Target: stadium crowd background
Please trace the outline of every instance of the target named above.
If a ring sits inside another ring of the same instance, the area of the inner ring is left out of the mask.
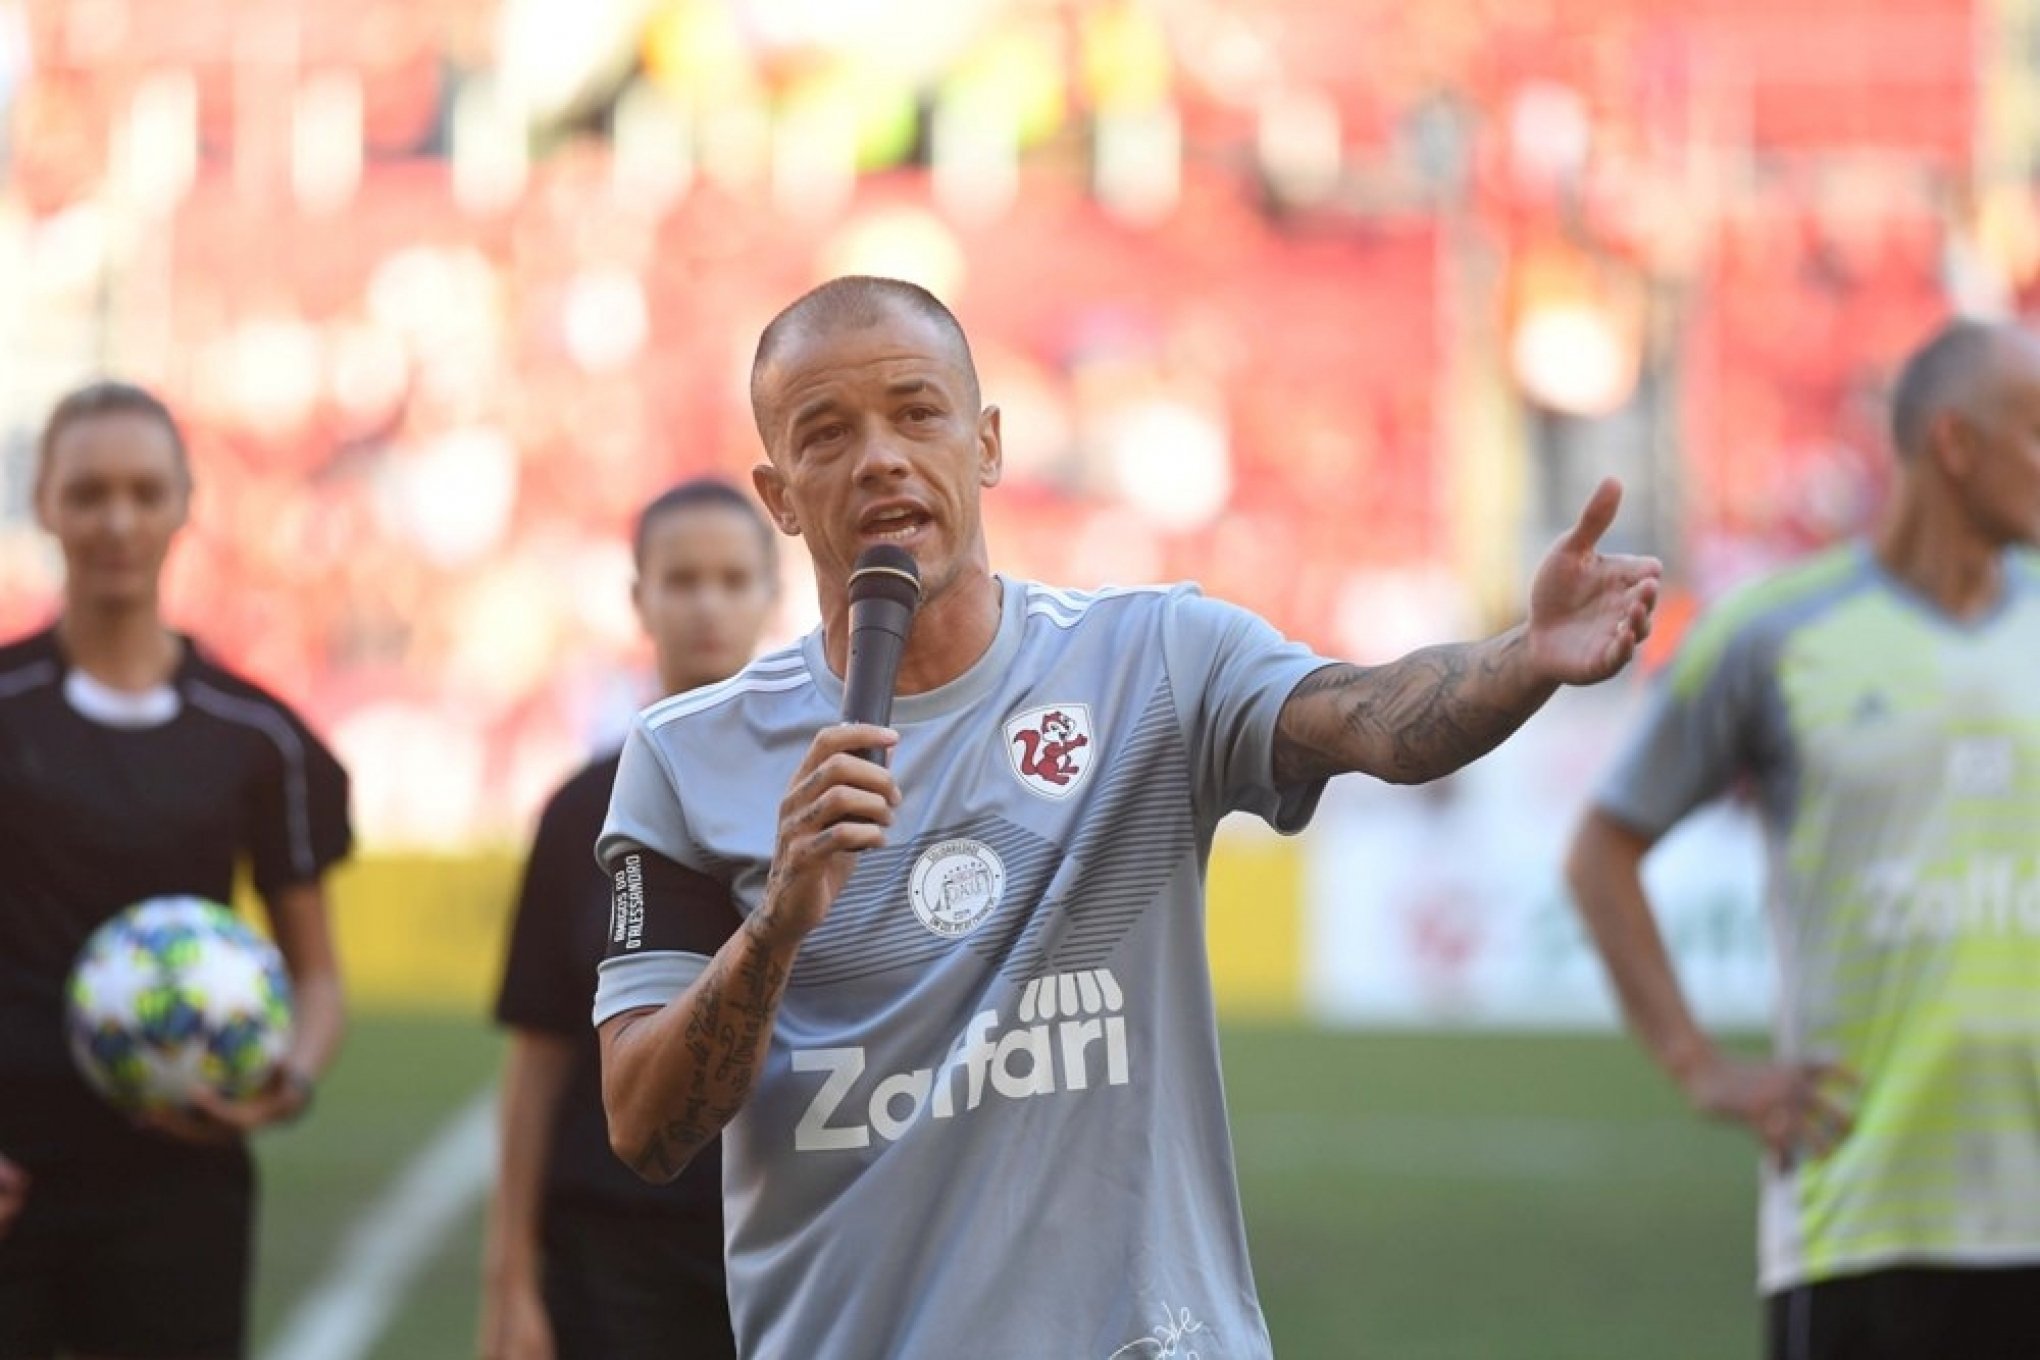
[[[29,509],[35,433],[61,391],[105,371],[157,386],[185,421],[199,483],[194,522],[172,557],[168,616],[304,712],[351,768],[364,853],[337,877],[335,924],[360,1020],[314,1120],[269,1138],[256,1330],[270,1357],[459,1355],[472,1339],[495,1040],[482,1023],[522,850],[542,796],[650,692],[628,596],[630,516],[658,489],[702,471],[743,478],[758,455],[744,384],[758,327],[811,282],[854,269],[930,284],[963,315],[1006,434],[1008,481],[985,501],[1001,567],[1070,584],[1194,577],[1325,651],[1368,660],[1507,622],[1535,554],[1605,470],[1629,485],[1615,546],[1664,556],[1671,585],[1646,667],[1669,651],[1691,609],[1764,567],[1860,528],[1885,484],[1884,394],[1893,362],[1952,307],[2022,315],[2040,303],[2040,0],[0,0],[0,636],[39,626],[54,610],[58,563]],[[1543,1355],[1747,1354],[1749,1154],[1741,1142],[1695,1123],[1623,1040],[1542,1035],[1323,1034],[1227,1029],[1243,1188],[1271,1323],[1286,1355]],[[1637,688],[1628,679],[1561,700],[1466,776],[1416,792],[1336,784],[1307,843],[1222,842],[1212,867],[1213,968],[1227,1017],[1606,1028],[1614,1014],[1557,872],[1564,837]],[[1752,828],[1728,821],[1665,853],[1685,889],[1660,894],[1670,944],[1704,1017],[1760,1025],[1771,999]],[[778,640],[812,619],[808,564],[789,540]],[[338,1319],[352,1347],[313,1349],[305,1324]]]
[[[1007,567],[1076,584],[1192,577],[1325,650],[1366,660],[1504,621],[1524,565],[1601,470],[1630,480],[1622,543],[1664,555],[1678,591],[1663,627],[1755,568],[1860,527],[1883,480],[1882,390],[1892,360],[1954,305],[2016,311],[2040,281],[2031,0],[1454,0],[950,0],[0,0],[0,632],[30,628],[51,610],[56,564],[29,511],[33,433],[55,394],[104,370],[159,386],[188,424],[200,485],[193,528],[174,560],[169,614],[302,707],[356,773],[358,823],[369,846],[438,848],[516,841],[549,785],[642,698],[623,529],[636,505],[684,474],[745,475],[757,456],[743,381],[757,328],[786,297],[836,271],[898,273],[935,286],[971,325],[989,397],[1005,407],[1009,481],[987,504]],[[796,550],[780,634],[807,626],[811,604]]]

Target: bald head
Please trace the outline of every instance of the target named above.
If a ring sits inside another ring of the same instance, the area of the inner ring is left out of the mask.
[[[932,323],[953,347],[953,358],[966,377],[968,397],[974,407],[981,399],[974,361],[961,324],[947,306],[926,289],[899,279],[854,275],[835,278],[801,296],[777,315],[762,331],[751,370],[750,393],[754,417],[762,439],[770,448],[769,379],[773,364],[789,345],[801,338],[871,327],[903,315]]]
[[[2018,325],[1958,319],[1947,324],[1908,359],[1898,378],[1892,401],[1892,437],[1900,458],[1913,463],[1930,447],[1938,418],[1950,413],[1975,423],[1984,420],[2001,389],[2040,358],[2040,343]]]

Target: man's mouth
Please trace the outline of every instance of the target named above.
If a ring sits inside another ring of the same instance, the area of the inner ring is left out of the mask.
[[[867,539],[899,543],[911,539],[930,522],[930,515],[916,507],[904,506],[884,509],[866,514],[859,522],[859,532]]]

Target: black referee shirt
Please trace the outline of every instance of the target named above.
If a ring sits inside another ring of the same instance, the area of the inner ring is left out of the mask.
[[[669,1184],[655,1185],[642,1180],[616,1157],[609,1143],[601,1097],[599,1043],[591,1020],[597,968],[606,950],[611,886],[594,859],[594,847],[605,819],[620,758],[614,754],[590,763],[556,792],[542,814],[520,894],[496,1016],[503,1024],[570,1038],[575,1053],[554,1129],[545,1182],[547,1199],[560,1197],[624,1211],[685,1216],[721,1222],[720,1143],[711,1143]]]
[[[62,1033],[63,986],[90,931],[120,910],[148,897],[184,893],[229,902],[238,863],[251,862],[255,884],[264,894],[317,879],[350,848],[346,775],[332,755],[283,703],[211,661],[188,638],[173,678],[174,713],[151,726],[121,728],[84,715],[66,692],[71,668],[53,628],[0,647],[0,1150],[35,1173],[109,1156],[153,1161],[176,1156],[182,1145],[135,1130],[92,1092],[72,1065]]]

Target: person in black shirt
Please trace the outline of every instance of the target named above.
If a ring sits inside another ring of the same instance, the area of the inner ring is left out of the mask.
[[[613,753],[588,765],[559,789],[543,812],[523,881],[496,1016],[512,1033],[502,1088],[500,1163],[486,1239],[480,1354],[484,1360],[698,1360],[734,1356],[723,1264],[720,1163],[711,1148],[671,1184],[649,1186],[617,1160],[609,1145],[600,1091],[599,1051],[590,1012],[609,919],[610,884],[593,859],[619,760]],[[700,479],[669,490],[643,510],[636,529],[634,603],[655,648],[661,689],[670,695],[729,677],[748,661],[776,594],[776,545],[769,526],[747,496],[724,482]]]
[[[39,448],[34,494],[39,521],[59,542],[66,562],[61,615],[52,627],[0,647],[0,1094],[0,1360],[41,1360],[54,1355],[210,1360],[243,1354],[254,1192],[245,1134],[301,1114],[341,1039],[345,1013],[322,876],[351,846],[345,772],[288,707],[218,664],[161,618],[160,571],[190,506],[191,476],[181,435],[168,409],[142,388],[101,382],[68,395],[53,411]],[[295,1030],[283,1063],[265,1089],[237,1103],[201,1095],[192,1106],[131,1121],[95,1095],[71,1063],[63,1032],[63,985],[90,931],[125,907],[152,896],[186,894],[227,902],[246,862],[294,984]]]

